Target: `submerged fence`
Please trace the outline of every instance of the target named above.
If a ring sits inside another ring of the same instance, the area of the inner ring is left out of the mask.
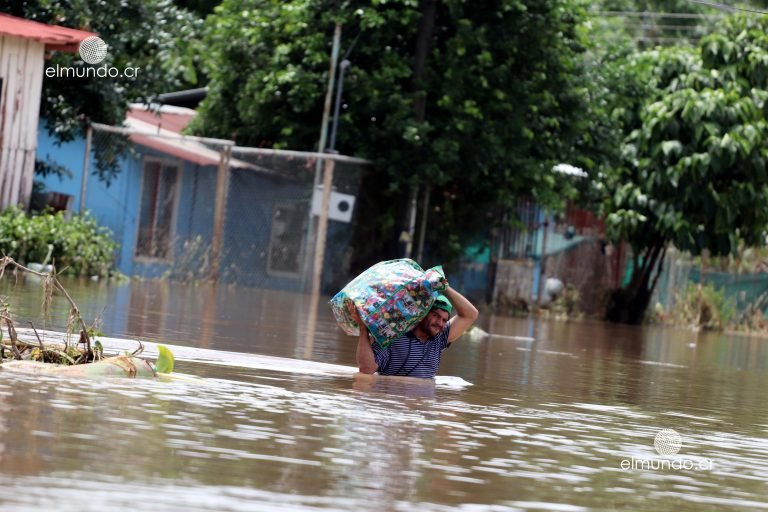
[[[690,285],[700,284],[711,287],[721,293],[728,305],[738,316],[754,311],[768,312],[768,267],[762,262],[753,263],[747,269],[735,270],[731,269],[715,270],[708,268],[702,271],[701,263],[686,254],[682,254],[674,250],[668,250],[663,269],[652,299],[652,305],[659,307],[666,313],[671,313]]]
[[[185,280],[212,278],[221,282],[265,288],[308,292],[338,288],[348,281],[349,247],[362,169],[369,161],[343,155],[234,146],[232,141],[179,135],[167,129],[138,126],[129,116],[129,128],[93,124],[88,133],[79,203],[80,212],[88,210],[101,224],[110,228],[121,247],[117,259],[118,268],[127,275],[164,276]],[[174,119],[163,118],[163,125],[172,127]]]

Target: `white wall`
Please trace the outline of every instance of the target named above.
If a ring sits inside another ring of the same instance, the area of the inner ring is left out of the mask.
[[[21,203],[28,204],[32,187],[38,124],[44,65],[44,45],[38,42],[11,36],[0,36],[0,77],[3,81],[0,93],[0,208]]]

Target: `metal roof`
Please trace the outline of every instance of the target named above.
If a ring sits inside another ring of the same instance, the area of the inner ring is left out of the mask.
[[[221,157],[220,153],[196,141],[158,137],[152,135],[178,135],[172,131],[156,127],[128,114],[125,124],[130,128],[137,131],[128,136],[132,142],[193,163],[204,166],[211,165],[218,165]]]
[[[142,104],[132,104],[126,115],[125,125],[133,132],[128,136],[132,142],[202,166],[219,165],[221,154],[216,144],[206,145],[201,143],[199,138],[182,136],[181,132],[197,113],[193,110],[179,107],[165,106],[155,107],[154,112]],[[231,167],[256,169],[258,167],[231,157],[229,163]]]
[[[5,35],[34,40],[46,45],[46,49],[73,52],[77,52],[80,44],[83,40],[96,34],[90,32],[41,23],[5,14],[0,14],[0,35]]]

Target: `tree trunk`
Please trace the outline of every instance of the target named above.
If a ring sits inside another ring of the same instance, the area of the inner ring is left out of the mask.
[[[422,0],[421,5],[422,16],[416,42],[413,72],[413,108],[415,121],[423,124],[426,114],[426,88],[424,84],[424,79],[428,54],[431,49],[431,44],[434,30],[437,0]],[[412,183],[410,193],[408,224],[405,231],[408,235],[404,251],[404,257],[412,258],[412,252],[413,242],[416,236],[415,231],[419,186]],[[422,231],[420,238],[425,235]]]
[[[416,121],[420,123],[425,120],[426,108],[426,88],[424,82],[424,77],[426,69],[427,57],[431,49],[434,30],[437,2],[437,0],[422,0],[422,16],[419,31],[416,42],[413,72],[413,90],[414,96],[413,101],[414,117]]]
[[[632,290],[631,286],[626,287],[613,290],[610,295],[606,310],[606,319],[611,322],[637,325],[642,323],[653,291],[643,287]]]
[[[666,251],[663,243],[658,243],[646,249],[642,258],[635,259],[642,262],[634,267],[631,280],[625,287],[616,289],[611,292],[606,309],[605,319],[612,322],[638,325],[642,323],[661,272]]]

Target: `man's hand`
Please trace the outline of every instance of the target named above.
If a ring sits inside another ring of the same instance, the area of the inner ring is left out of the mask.
[[[442,292],[454,307],[456,311],[456,315],[449,320],[450,329],[448,341],[453,342],[463,334],[475,321],[478,317],[479,313],[472,303],[456,290],[452,288],[447,288]]]
[[[352,302],[347,302],[347,309],[352,320],[356,323],[358,327],[364,327],[364,324],[358,310]]]

